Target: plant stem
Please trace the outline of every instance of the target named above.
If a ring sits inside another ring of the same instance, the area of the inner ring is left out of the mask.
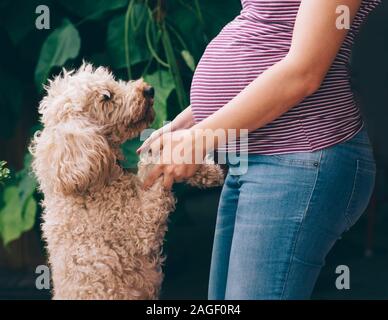
[[[151,42],[150,29],[152,21],[151,18],[147,21],[147,22],[145,34],[146,36],[146,42],[149,50],[151,54],[156,61],[163,66],[168,68],[169,66],[169,64],[161,59],[157,53]]]
[[[197,12],[198,19],[200,23],[203,33],[205,42],[209,42],[208,36],[207,35],[205,31],[205,22],[203,17],[201,8],[198,0],[194,0],[196,12]]]
[[[162,36],[162,41],[167,59],[168,63],[170,67],[170,72],[174,81],[176,89],[179,104],[182,110],[188,106],[188,101],[180,71],[178,66],[176,57],[174,51],[169,33],[167,29],[164,20],[161,24]]]
[[[128,5],[125,17],[124,36],[124,37],[125,59],[127,68],[127,73],[128,79],[132,79],[132,75],[130,59],[129,37],[129,27],[131,12],[134,4],[134,0],[130,0],[128,4]]]
[[[201,24],[204,26],[204,21],[200,5],[199,6],[199,2],[198,0],[194,0],[195,8],[195,9],[197,13],[198,18]]]

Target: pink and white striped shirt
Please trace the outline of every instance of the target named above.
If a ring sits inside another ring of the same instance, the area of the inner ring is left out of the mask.
[[[290,48],[294,25],[301,0],[242,0],[242,10],[239,16],[225,26],[220,33],[207,47],[194,74],[191,91],[191,105],[195,121],[201,121],[229,102],[260,74],[286,56]],[[361,25],[371,11],[379,4],[382,0],[363,0],[349,32],[336,58],[318,91],[269,124],[250,133],[248,137],[248,152],[256,154],[276,154],[296,152],[314,151],[334,145],[349,139],[359,132],[364,125],[350,84],[349,61],[353,43]]]

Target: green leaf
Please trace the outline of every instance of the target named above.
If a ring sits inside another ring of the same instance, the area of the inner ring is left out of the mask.
[[[72,13],[76,15],[85,19],[90,20],[98,19],[102,16],[107,12],[119,9],[125,7],[128,1],[129,0],[108,0],[110,1],[104,0],[59,0],[62,6],[63,6]]]
[[[79,54],[81,42],[79,34],[77,30],[69,20],[64,19],[61,26],[52,32],[47,38],[42,47],[39,59],[35,71],[35,83],[39,88],[46,81],[52,68],[56,66],[62,66],[70,59],[76,58]]]
[[[37,182],[34,175],[32,173],[31,169],[32,155],[29,153],[27,153],[24,158],[24,168],[17,173],[17,178],[20,180],[18,184],[19,191],[19,195],[20,203],[22,207],[23,216],[23,220],[22,231],[26,231],[32,228],[35,221],[35,217],[37,209],[37,205],[36,201],[33,196],[35,191],[37,187]]]
[[[241,9],[241,2],[232,0],[214,0],[210,1],[206,0],[200,0],[199,3],[202,10],[203,16],[204,21],[206,25],[206,30],[209,34],[210,38],[212,38],[217,35],[220,31],[226,24],[234,19],[239,13]],[[222,10],[222,14],[218,14],[220,10]]]
[[[156,113],[156,117],[152,127],[157,128],[162,127],[163,122],[167,120],[167,100],[169,96],[174,89],[175,85],[170,73],[163,70],[146,76],[145,75],[144,80],[155,88],[155,92],[154,107]]]
[[[137,156],[136,152],[137,148],[142,144],[142,140],[141,142],[138,136],[137,138],[130,140],[126,142],[122,145],[121,149],[125,157],[125,160],[120,164],[125,168],[136,168],[139,160],[138,154]]]
[[[14,185],[5,188],[3,198],[4,207],[0,211],[0,235],[5,245],[14,240],[18,239],[24,232],[29,230],[34,226],[37,209],[37,204],[32,192],[27,198],[23,199],[23,194],[18,186]]]
[[[31,229],[34,225],[35,223],[35,219],[37,208],[37,203],[33,196],[30,196],[27,200],[23,211],[23,215],[22,220],[23,218],[22,227],[22,231],[26,231]]]
[[[162,41],[167,60],[170,67],[169,69],[171,76],[173,79],[179,104],[181,110],[185,109],[188,105],[188,98],[185,89],[182,77],[182,74],[177,61],[174,50],[173,43],[171,40],[170,34],[164,23],[162,26]]]
[[[180,52],[182,53],[181,54],[183,59],[187,65],[191,70],[192,71],[194,71],[196,66],[195,63],[194,59],[190,52],[188,50],[184,50]]]
[[[37,204],[34,195],[37,186],[37,182],[30,172],[31,154],[26,154],[24,161],[24,169],[20,171],[16,174],[16,180],[12,184],[5,188],[3,195],[3,200],[4,206],[0,210],[0,235],[5,245],[14,240],[20,237],[22,233],[29,230],[34,226],[37,209]]]
[[[18,174],[19,178],[20,176],[20,181],[18,185],[20,194],[20,200],[23,205],[25,204],[25,203],[33,194],[37,186],[37,183],[35,179],[32,175],[28,170],[25,169],[19,173]]]
[[[12,241],[16,239],[21,235],[22,223],[22,209],[20,205],[19,195],[19,191],[16,186],[12,186],[5,189],[3,196],[3,200],[5,205],[0,212],[0,232],[5,246]]]
[[[172,6],[170,10],[169,9],[168,22],[171,24],[178,30],[180,34],[184,39],[188,46],[192,55],[199,59],[202,54],[206,44],[205,39],[203,28],[196,14],[193,6],[181,6]],[[193,8],[189,11],[188,7]]]
[[[6,166],[6,161],[0,161],[0,187],[3,186],[3,181],[9,178],[10,171]]]
[[[169,23],[173,25],[180,33],[187,44],[192,55],[193,55],[197,61],[202,55],[206,45],[209,41],[218,34],[222,27],[235,18],[241,9],[241,2],[236,0],[202,0],[192,1],[179,1],[180,5],[170,6],[167,18]],[[222,10],[222,14],[218,13]]]
[[[112,66],[117,69],[126,68],[125,48],[124,44],[125,24],[125,15],[121,15],[111,20],[108,26],[106,45],[107,52],[110,58]],[[133,24],[129,23],[129,49],[130,63],[132,65],[149,60],[151,56],[146,44],[145,27],[145,19],[135,23],[136,30],[133,29]],[[146,10],[145,6],[137,3],[133,8],[134,11],[133,15],[139,17],[145,16],[143,11]]]
[[[93,54],[89,59],[92,64],[96,66],[109,66],[109,58],[105,52],[103,53],[98,53],[100,52]]]

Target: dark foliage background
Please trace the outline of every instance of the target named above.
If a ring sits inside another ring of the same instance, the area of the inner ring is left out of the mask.
[[[4,0],[0,1],[0,160],[6,160],[12,174],[0,184],[0,297],[48,298],[50,293],[36,290],[34,284],[36,266],[45,262],[39,230],[40,207],[35,179],[29,174],[30,159],[26,147],[33,132],[39,129],[37,107],[43,93],[42,85],[51,76],[60,72],[62,67],[75,68],[84,60],[109,67],[118,78],[125,79],[143,77],[157,89],[156,104],[157,118],[153,126],[158,128],[166,120],[171,119],[188,105],[190,84],[194,69],[208,42],[240,11],[240,2],[235,0]],[[360,101],[373,143],[378,164],[378,176],[375,194],[367,215],[335,247],[322,274],[314,296],[318,298],[388,298],[388,278],[383,270],[388,267],[387,249],[388,205],[387,197],[388,171],[387,125],[388,77],[387,55],[388,51],[388,7],[386,2],[372,15],[362,31],[355,47],[352,62],[354,88]],[[168,256],[163,298],[205,298],[213,229],[219,190],[204,192],[177,186],[176,191],[179,199],[177,211],[173,215],[166,248]],[[348,293],[335,290],[335,265],[349,264],[354,276],[354,287]],[[37,5],[47,5],[50,10],[50,30],[38,30],[34,23],[39,14],[35,12]],[[134,150],[139,144],[137,138],[124,146],[127,167],[134,167],[137,160]],[[0,165],[0,177],[5,173]],[[364,252],[372,255],[366,258]]]
[[[226,5],[225,1],[199,1],[126,0],[100,1],[86,0],[80,1],[66,0],[26,1],[18,0],[14,1],[4,0],[0,2],[2,48],[0,66],[0,138],[5,147],[0,156],[8,161],[13,173],[9,182],[1,191],[2,204],[0,208],[0,235],[5,245],[19,237],[23,232],[32,228],[38,209],[35,192],[36,186],[35,180],[28,174],[30,158],[26,148],[29,138],[39,127],[36,113],[38,102],[44,93],[43,85],[51,76],[60,72],[63,67],[70,69],[77,67],[85,60],[97,65],[108,66],[118,77],[126,80],[142,77],[156,88],[156,104],[157,118],[152,126],[160,127],[164,121],[172,118],[188,105],[188,92],[193,71],[207,43],[218,31],[238,10],[239,2],[230,0],[222,15],[217,14],[217,9]],[[139,144],[139,139],[127,142],[123,147],[126,158],[125,166],[135,168],[138,159],[134,151]],[[50,30],[38,30],[35,22],[42,12],[35,9],[40,5],[46,5],[50,11]]]

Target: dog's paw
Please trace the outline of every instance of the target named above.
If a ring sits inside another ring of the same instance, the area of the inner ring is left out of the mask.
[[[210,157],[205,157],[205,163],[201,165],[195,175],[187,181],[188,184],[195,187],[204,188],[220,186],[224,183],[224,173],[221,167],[213,161]]]

